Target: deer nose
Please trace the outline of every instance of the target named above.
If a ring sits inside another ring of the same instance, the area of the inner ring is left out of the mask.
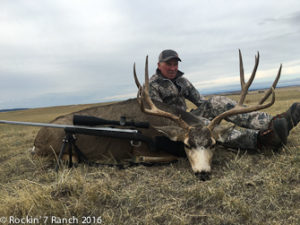
[[[211,173],[210,172],[202,171],[200,172],[196,172],[195,175],[197,177],[202,181],[206,181],[210,179]]]

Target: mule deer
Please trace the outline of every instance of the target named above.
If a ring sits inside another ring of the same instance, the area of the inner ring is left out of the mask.
[[[73,115],[88,115],[100,117],[107,119],[118,119],[122,116],[142,121],[147,121],[151,124],[149,129],[137,128],[140,132],[154,140],[158,136],[164,135],[173,141],[178,141],[184,143],[185,151],[193,171],[199,178],[203,180],[207,179],[211,171],[211,162],[217,138],[213,135],[213,131],[223,119],[229,116],[244,113],[260,110],[271,106],[275,101],[275,95],[274,90],[280,76],[281,66],[271,88],[257,105],[246,107],[243,104],[249,88],[254,79],[259,61],[259,52],[255,59],[255,65],[251,76],[247,82],[245,82],[243,65],[241,53],[239,50],[240,68],[240,78],[242,90],[240,95],[240,99],[236,107],[223,113],[216,117],[206,126],[202,120],[190,113],[175,107],[167,105],[163,103],[150,100],[149,91],[148,57],[146,57],[145,72],[145,82],[142,86],[137,78],[136,72],[134,63],[134,78],[138,89],[137,98],[124,101],[108,105],[94,107],[59,117],[51,122],[58,123],[71,124]],[[78,135],[77,144],[88,159],[104,159],[112,156],[115,160],[130,158],[134,156],[171,156],[160,148],[155,151],[151,151],[147,145],[143,144],[137,147],[130,144],[129,140],[122,140],[106,137],[98,137],[82,135]],[[37,153],[42,154],[52,154],[52,149],[58,152],[61,141],[64,135],[63,131],[54,130],[50,128],[42,128],[39,132],[35,140],[35,148]],[[272,94],[272,99],[269,103],[264,104],[265,100]]]

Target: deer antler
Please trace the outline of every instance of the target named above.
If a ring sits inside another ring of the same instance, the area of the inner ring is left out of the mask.
[[[146,113],[149,114],[163,117],[168,118],[174,121],[175,122],[187,132],[189,131],[191,127],[183,120],[180,117],[170,113],[157,108],[151,99],[149,93],[149,82],[148,63],[148,56],[146,57],[145,68],[145,83],[142,87],[139,81],[136,74],[135,63],[133,69],[135,82],[139,90],[138,91],[137,96],[137,100],[141,108],[141,111]],[[151,109],[145,108],[144,102],[147,103],[150,108]]]
[[[241,51],[239,50],[240,72],[241,92],[239,101],[237,105],[233,108],[219,115],[213,119],[207,127],[212,131],[215,127],[217,125],[225,118],[233,115],[251,112],[267,108],[274,104],[275,100],[275,94],[274,89],[275,89],[281,74],[282,65],[280,65],[279,70],[275,79],[270,89],[266,92],[265,96],[261,99],[257,105],[252,106],[248,107],[244,107],[243,104],[249,88],[252,83],[254,79],[259,62],[259,51],[256,57],[255,55],[255,64],[251,76],[247,82],[248,83],[245,83],[244,76],[244,71],[242,58]],[[263,105],[265,101],[272,93],[272,98],[271,102],[268,103]]]
[[[142,90],[142,86],[138,80],[136,73],[135,63],[134,62],[133,70],[134,74],[134,78],[136,85],[138,88],[137,96],[137,100],[139,104],[139,105],[143,104],[141,100]]]

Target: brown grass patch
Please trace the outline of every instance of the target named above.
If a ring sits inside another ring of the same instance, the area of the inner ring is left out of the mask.
[[[45,223],[44,218],[53,216],[70,219],[73,215],[81,221],[81,217],[101,217],[102,224],[255,224],[300,224],[300,127],[295,128],[290,134],[288,143],[279,154],[271,151],[258,154],[250,154],[246,152],[228,150],[221,148],[217,150],[213,160],[213,170],[212,179],[206,182],[202,182],[196,179],[191,170],[188,161],[183,159],[176,163],[168,165],[147,167],[142,165],[121,170],[114,167],[89,167],[83,164],[71,169],[65,168],[55,174],[54,163],[42,158],[33,158],[30,152],[38,128],[16,126],[0,125],[0,217],[8,217],[24,218],[28,216],[32,218],[40,218],[40,224],[53,224],[49,220]],[[39,122],[47,122],[62,114],[78,110],[87,106],[81,106],[56,107],[13,112],[0,113],[0,119]],[[274,115],[286,110],[294,101],[300,101],[299,89],[277,89],[277,99],[275,105],[265,111]],[[248,105],[258,100],[258,93],[252,93],[247,97]]]

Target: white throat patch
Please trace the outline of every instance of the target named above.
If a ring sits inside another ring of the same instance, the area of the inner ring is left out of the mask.
[[[213,152],[211,149],[207,149],[203,147],[200,147],[196,149],[185,149],[187,155],[192,168],[193,172],[197,173],[198,172],[211,172],[211,162],[213,154]]]

